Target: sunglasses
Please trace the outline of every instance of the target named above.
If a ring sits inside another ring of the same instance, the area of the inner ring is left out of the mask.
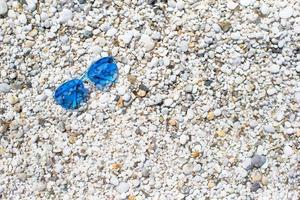
[[[87,100],[88,96],[88,89],[84,85],[84,81],[88,80],[96,85],[98,89],[102,90],[110,86],[117,81],[118,73],[118,68],[113,57],[104,57],[91,64],[87,70],[81,77],[70,80],[62,84],[55,90],[54,97],[56,103],[66,109],[74,109],[78,108],[81,104]]]

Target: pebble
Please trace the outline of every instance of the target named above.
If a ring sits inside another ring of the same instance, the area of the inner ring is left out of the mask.
[[[255,0],[240,0],[240,3],[241,5],[246,7],[252,5],[257,1]]]
[[[274,88],[272,87],[267,89],[267,93],[269,96],[273,95],[277,93],[277,90]]]
[[[125,93],[123,97],[123,98],[125,102],[129,102],[131,99],[131,95],[129,93]]]
[[[164,105],[168,107],[170,107],[173,103],[174,102],[173,99],[169,98],[164,100]]]
[[[292,156],[294,153],[294,152],[291,146],[287,145],[286,145],[283,150],[285,156],[288,157]]]
[[[251,186],[250,191],[252,192],[256,192],[259,188],[260,190],[261,186],[259,182],[254,182]]]
[[[296,72],[300,73],[300,63],[296,68]]]
[[[251,165],[254,167],[259,168],[265,164],[266,162],[266,157],[261,155],[254,155],[251,159]]]
[[[115,35],[118,31],[118,30],[114,28],[110,28],[106,33],[107,36],[111,37]]]
[[[270,9],[268,5],[266,3],[262,3],[260,8],[260,12],[264,15],[266,16],[270,13]]]
[[[131,41],[133,37],[133,33],[131,32],[127,32],[121,37],[123,41],[125,44],[129,44]]]
[[[227,4],[227,8],[231,9],[229,10],[234,10],[238,5],[239,4],[232,1],[228,1]]]
[[[73,14],[72,11],[66,8],[65,8],[60,12],[60,16],[59,21],[61,23],[66,23],[73,18]]]
[[[5,93],[6,93],[10,92],[11,88],[11,86],[6,83],[0,83],[0,92]]]
[[[145,49],[146,51],[150,51],[155,47],[155,43],[154,41],[150,36],[143,34],[140,39],[140,41]]]
[[[224,137],[225,135],[225,131],[223,130],[219,130],[216,132],[219,137]]]
[[[264,126],[264,131],[268,133],[274,133],[275,132],[275,128],[271,125],[269,124]]]
[[[270,72],[274,74],[279,73],[280,69],[281,68],[277,65],[271,65],[269,69]]]
[[[27,19],[25,14],[20,14],[18,18],[18,21],[22,24],[24,25],[27,24]]]
[[[7,4],[5,0],[0,0],[0,15],[4,15],[8,12],[8,8]]]
[[[183,165],[182,169],[184,174],[187,175],[191,174],[193,171],[193,165],[189,163],[186,163],[188,164]]]
[[[142,172],[142,176],[146,178],[148,178],[150,175],[150,170],[148,169],[144,169]]]
[[[115,186],[118,186],[119,185],[119,181],[117,177],[116,176],[112,176],[110,180],[110,183]]]
[[[294,7],[288,6],[280,10],[279,14],[280,18],[287,19],[293,16],[294,9],[292,8]]]
[[[125,193],[129,190],[130,186],[129,184],[125,182],[121,182],[117,187],[118,188],[116,188],[119,193]]]
[[[186,144],[189,139],[189,136],[185,135],[181,135],[180,138],[179,142],[181,142],[179,143],[183,145]]]
[[[17,103],[18,102],[18,98],[15,96],[11,94],[10,93],[7,97],[7,100],[9,104],[13,105]]]

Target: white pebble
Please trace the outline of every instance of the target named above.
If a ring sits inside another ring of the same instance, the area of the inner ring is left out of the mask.
[[[116,188],[119,193],[125,193],[129,190],[130,186],[129,184],[125,182],[121,182],[117,187],[118,188]]]
[[[116,176],[112,176],[110,180],[110,183],[115,186],[119,185],[119,181],[117,177]]]
[[[296,72],[300,73],[300,63],[296,68]]]
[[[240,3],[241,5],[246,7],[251,5],[255,3],[256,0],[240,0]]]
[[[165,99],[164,101],[164,105],[168,107],[170,107],[173,103],[173,99],[168,98],[170,99]]]
[[[295,99],[298,104],[300,104],[300,90],[299,92],[295,92]]]
[[[238,5],[239,4],[232,1],[229,1],[227,4],[227,8],[231,9],[229,10],[234,10]]]
[[[7,93],[11,90],[10,84],[9,86],[7,83],[0,83],[0,92]]]
[[[184,174],[188,175],[192,173],[193,172],[193,168],[192,164],[188,163],[184,165],[183,165],[182,169]]]
[[[273,95],[278,91],[274,88],[269,88],[268,90],[267,88],[267,93],[269,96]]]
[[[133,37],[133,33],[129,31],[130,32],[126,32],[123,36],[122,34],[121,38],[125,44],[129,44],[131,41]]]
[[[284,155],[287,157],[289,157],[293,155],[294,154],[294,150],[293,152],[292,146],[291,148],[289,145],[286,145],[283,150],[284,151]]]
[[[124,94],[123,98],[125,102],[126,102],[130,101],[131,97],[132,96],[128,93],[127,93],[125,94]]]
[[[73,18],[73,14],[71,10],[65,8],[61,11],[59,21],[61,23],[66,23]]]
[[[25,14],[20,14],[18,18],[18,21],[22,24],[27,24],[27,19]]]
[[[143,34],[140,39],[140,41],[145,49],[146,51],[150,51],[155,47],[155,43],[151,37],[147,35]]]
[[[277,65],[274,64],[270,66],[269,71],[274,74],[279,72],[280,71],[280,67]]]
[[[180,138],[179,142],[183,145],[187,143],[186,142],[190,139],[189,138],[187,135],[183,134],[180,136]]]
[[[274,133],[275,131],[274,127],[271,125],[265,125],[264,127],[264,131],[268,133]]]
[[[120,86],[117,90],[119,95],[122,96],[126,93],[126,87],[124,86]]]
[[[280,10],[279,14],[280,18],[286,19],[291,17],[292,16],[294,11],[293,7],[289,6],[286,7]]]
[[[0,15],[5,15],[7,13],[8,9],[7,4],[5,0],[0,0]]]
[[[264,15],[268,15],[270,13],[270,9],[268,5],[264,3],[263,3],[260,8],[261,13]]]

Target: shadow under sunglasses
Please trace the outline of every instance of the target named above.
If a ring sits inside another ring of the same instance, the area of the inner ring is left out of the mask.
[[[95,84],[98,89],[102,90],[110,86],[117,81],[118,73],[118,68],[113,57],[104,57],[91,64],[87,71],[79,78],[73,79],[66,82],[62,84],[55,90],[54,97],[56,103],[66,109],[74,109],[78,108],[81,104],[87,100],[88,96],[88,90],[84,86],[83,81],[88,80]]]

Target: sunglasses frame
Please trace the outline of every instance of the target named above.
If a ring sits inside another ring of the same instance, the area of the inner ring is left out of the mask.
[[[66,81],[58,86],[53,93],[53,97],[56,103],[64,108],[68,110],[72,110],[76,109],[84,102],[88,99],[89,90],[85,86],[83,81],[87,81],[93,83],[98,89],[103,90],[107,88],[116,83],[118,76],[118,67],[115,60],[112,56],[107,56],[94,61],[80,77],[76,78]],[[104,76],[108,73],[111,77],[111,80]],[[100,70],[99,75],[94,71]],[[77,97],[77,93],[80,93],[81,97]],[[107,72],[108,68],[112,71]],[[104,70],[100,68],[105,66]],[[101,72],[105,74],[101,76]],[[81,89],[77,89],[78,86]],[[65,94],[68,93],[68,95]]]

